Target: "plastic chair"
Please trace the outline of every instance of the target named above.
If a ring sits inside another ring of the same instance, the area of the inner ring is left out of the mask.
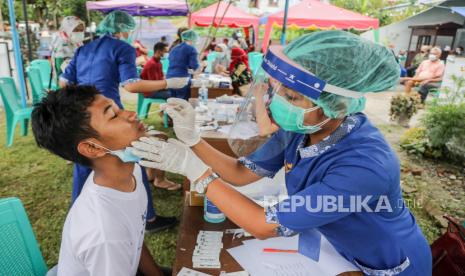
[[[28,123],[31,117],[32,107],[28,107],[24,108],[21,107],[20,98],[17,92],[15,83],[13,79],[9,77],[0,78],[0,95],[4,104],[4,108],[6,115],[7,139],[7,147],[10,147],[13,143],[14,134],[17,123],[20,122],[21,126],[21,132],[22,136],[26,136],[28,132]]]
[[[5,198],[0,200],[0,275],[45,275],[47,272],[47,267],[44,261],[36,239],[24,208],[21,202],[18,198]]]
[[[51,71],[52,69],[50,62],[46,59],[37,59],[35,60],[34,60],[30,63],[30,67],[33,67],[39,69],[41,77],[42,82],[42,86],[45,90],[49,89]],[[52,80],[52,84],[50,87],[50,89],[54,90],[58,88],[58,86]]]
[[[263,61],[263,54],[258,52],[250,52],[249,54],[248,52],[249,66],[253,76],[254,75],[255,75],[259,68],[260,68],[261,64]]]
[[[162,104],[166,103],[166,100],[162,99],[157,99],[145,98],[143,94],[144,93],[138,93],[137,110],[138,118],[140,119],[149,117],[148,116],[148,112],[151,106],[151,104]],[[165,128],[168,128],[168,116],[165,112],[163,118],[163,123]],[[142,67],[137,67],[137,74],[140,75],[142,71]]]
[[[159,99],[145,98],[143,94],[142,93],[138,93],[137,113],[139,119],[147,118],[148,116],[148,112],[152,104],[163,104],[167,101],[163,99]],[[164,112],[163,119],[163,124],[165,128],[168,128],[168,115]]]
[[[33,67],[28,67],[26,71],[27,73],[28,80],[32,91],[32,101],[33,105],[41,101],[41,100],[46,94],[46,90],[43,89],[42,82],[40,74],[40,72],[37,68]]]
[[[218,55],[219,54],[215,51],[211,51],[207,56],[207,62],[208,64],[206,69],[205,70],[206,72],[213,73],[213,69],[212,66],[214,61]]]

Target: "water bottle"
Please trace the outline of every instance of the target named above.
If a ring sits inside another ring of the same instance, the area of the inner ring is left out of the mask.
[[[205,221],[212,223],[220,223],[224,221],[225,219],[225,215],[208,199],[206,195],[204,197],[204,217]]]
[[[207,105],[208,101],[208,88],[206,86],[206,82],[207,81],[203,80],[201,82],[201,87],[199,89],[199,100],[202,104]]]

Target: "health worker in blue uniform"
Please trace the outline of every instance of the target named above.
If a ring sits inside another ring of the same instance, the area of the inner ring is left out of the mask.
[[[143,92],[157,91],[169,88],[174,88],[183,87],[187,82],[188,78],[177,78],[158,81],[153,81],[141,80],[137,72],[135,61],[136,57],[135,50],[131,45],[126,42],[136,25],[134,19],[127,12],[115,11],[107,15],[98,26],[98,33],[102,35],[97,39],[77,49],[74,56],[64,72],[60,77],[60,86],[71,85],[94,85],[102,94],[111,99],[121,108],[123,108],[118,88],[122,87],[128,91],[136,93]],[[91,169],[82,165],[74,164],[73,180],[72,203],[77,198],[81,191],[85,182],[91,171]],[[148,180],[144,172],[144,182],[148,195],[149,202],[147,218],[148,216],[148,222],[155,220],[155,214],[151,200],[151,194]]]
[[[281,128],[252,153],[236,159],[223,154],[201,139],[195,124],[195,111],[187,102],[177,99],[169,100],[166,110],[172,118],[177,140],[162,141],[144,137],[133,143],[135,154],[143,158],[141,165],[185,174],[198,192],[203,193],[232,221],[259,239],[299,234],[299,252],[315,261],[319,260],[321,234],[329,241],[341,256],[366,275],[432,275],[432,264],[430,248],[414,217],[403,201],[400,183],[400,166],[398,158],[380,132],[362,112],[365,104],[365,93],[383,91],[397,84],[399,75],[397,62],[389,49],[347,32],[337,31],[320,31],[300,37],[286,46],[270,46],[251,90],[272,96],[269,107],[272,117]],[[273,177],[282,167],[285,171],[285,181],[289,198],[261,207],[228,185],[245,186],[264,177]],[[247,151],[244,147],[251,138],[252,129],[245,131],[247,127],[257,125],[248,110],[253,110],[254,101],[250,90],[248,99],[242,106],[231,129],[230,145],[235,152]]]
[[[193,46],[199,38],[196,32],[190,29],[188,29],[180,33],[181,43],[172,48],[169,53],[169,65],[166,76],[168,78],[191,77],[192,73],[200,68],[198,50]],[[179,98],[187,100],[190,96],[190,83],[187,85],[179,89],[170,89],[172,97]]]

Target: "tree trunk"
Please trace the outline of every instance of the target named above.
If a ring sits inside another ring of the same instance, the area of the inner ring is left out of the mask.
[[[2,5],[0,4],[0,32],[4,32],[5,29],[4,26],[2,12],[2,7],[1,7]]]

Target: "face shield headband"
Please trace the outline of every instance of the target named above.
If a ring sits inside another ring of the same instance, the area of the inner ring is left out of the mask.
[[[323,91],[351,98],[360,98],[367,94],[342,88],[329,84],[290,59],[283,53],[283,46],[274,45],[276,46],[270,46],[269,49],[264,57],[261,68],[273,78],[280,82],[285,86],[302,94],[314,100],[317,100]]]

